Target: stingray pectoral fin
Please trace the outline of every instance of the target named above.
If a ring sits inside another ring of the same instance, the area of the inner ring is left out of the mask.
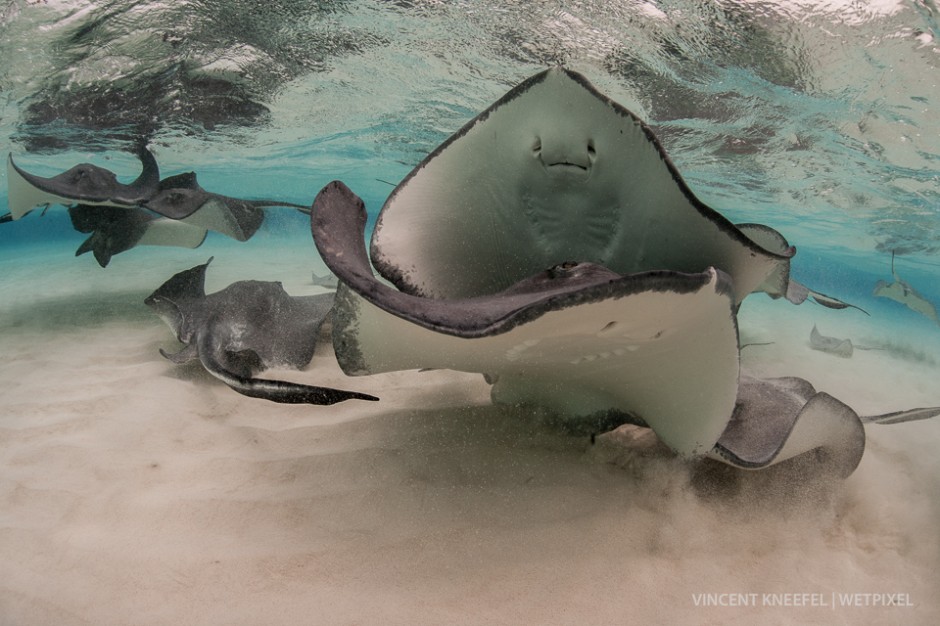
[[[38,205],[47,204],[61,204],[66,205],[73,204],[75,200],[62,196],[54,194],[37,186],[34,181],[35,177],[22,170],[14,163],[12,154],[9,154],[7,165],[8,197],[9,212],[13,220],[20,219]]]
[[[254,235],[264,220],[264,210],[244,201],[214,194],[208,194],[207,199],[193,212],[189,216],[182,219],[184,223],[221,233],[239,241],[245,241]]]
[[[895,424],[932,418],[940,415],[940,407],[927,407],[893,412],[885,414],[872,416],[861,416],[862,423],[887,424]]]
[[[816,452],[825,455],[825,462],[845,477],[852,473],[860,461],[865,445],[865,434],[862,422],[854,410],[826,393],[816,392],[807,382],[796,379],[804,384],[797,388],[780,384],[780,380],[742,379],[738,402],[731,420],[709,456],[742,469],[760,469],[807,453]]]
[[[58,175],[48,178],[33,175],[19,168],[13,160],[11,153],[8,157],[8,197],[12,215],[16,220],[38,204],[59,204],[68,205],[79,203],[90,205],[125,207],[134,207],[144,202],[157,192],[159,180],[159,171],[153,155],[142,146],[138,152],[143,164],[143,171],[135,181],[127,185],[119,183],[114,173],[109,170],[87,163],[79,164]]]
[[[735,224],[743,235],[762,248],[781,257],[778,263],[757,289],[766,293],[775,299],[785,295],[789,298],[788,291],[791,283],[789,259],[795,255],[796,249],[792,247],[781,233],[766,225],[753,223]],[[803,301],[796,302],[789,300],[797,304]]]
[[[141,160],[142,168],[141,174],[132,182],[119,191],[113,199],[122,204],[136,205],[145,201],[158,192],[160,183],[160,174],[158,165],[154,156],[143,144],[137,147],[137,156]]]
[[[160,353],[163,357],[177,364],[182,364],[198,358],[199,356],[197,348],[194,344],[187,344],[182,349],[175,353],[169,353],[161,348]]]
[[[100,266],[106,267],[113,256],[137,246],[153,219],[146,211],[132,207],[119,207],[79,204],[69,208],[68,212],[74,228],[79,232],[90,233],[90,237],[76,250],[76,256],[92,251]]]
[[[204,299],[206,295],[205,288],[205,278],[208,265],[213,261],[214,257],[210,257],[206,263],[177,273],[166,281],[145,299],[145,304],[151,307],[166,303],[178,311],[180,302],[191,300]]]
[[[152,245],[180,247],[193,249],[199,247],[206,240],[207,232],[205,228],[195,225],[168,218],[156,218],[149,222],[137,245]]]

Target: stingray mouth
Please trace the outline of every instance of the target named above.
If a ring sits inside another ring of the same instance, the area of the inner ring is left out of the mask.
[[[566,176],[581,179],[585,179],[589,176],[596,157],[596,150],[592,140],[588,140],[583,147],[577,148],[568,145],[563,149],[550,149],[544,146],[541,138],[536,138],[533,144],[532,151],[533,155],[550,175]]]
[[[570,170],[574,172],[580,171],[581,172],[585,172],[589,171],[589,166],[584,165],[567,161],[558,161],[560,162],[546,163],[542,163],[547,169],[555,171],[563,171]]]

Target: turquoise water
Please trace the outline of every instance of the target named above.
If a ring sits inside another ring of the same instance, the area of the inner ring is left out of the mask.
[[[204,188],[235,197],[273,197],[306,205],[326,182],[340,178],[365,199],[373,218],[394,184],[445,138],[523,78],[559,62],[583,73],[600,89],[650,122],[695,193],[733,221],[763,222],[779,230],[800,250],[793,266],[796,277],[818,289],[869,308],[906,316],[903,306],[870,298],[874,282],[890,278],[890,253],[896,250],[898,273],[928,298],[940,303],[940,137],[937,15],[931,4],[885,0],[876,3],[746,2],[440,2],[436,1],[112,2],[15,0],[3,9],[0,45],[0,133],[19,164],[35,174],[52,175],[85,160],[114,170],[123,181],[135,177],[140,167],[127,151],[134,141],[146,140],[166,175],[195,170]],[[76,247],[84,237],[73,231],[62,206],[0,226],[0,255],[12,255],[19,246],[62,240],[62,247]],[[302,215],[280,210],[262,228],[278,237],[310,237]],[[94,271],[119,271],[130,250],[99,270],[90,255],[75,260]],[[6,173],[0,175],[0,211],[6,212]]]

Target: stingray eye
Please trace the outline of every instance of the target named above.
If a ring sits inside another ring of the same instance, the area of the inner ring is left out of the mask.
[[[580,263],[572,261],[567,261],[553,266],[547,270],[547,274],[550,279],[559,279],[573,276],[580,265]]]
[[[71,178],[71,183],[78,183],[85,179],[88,175],[88,171],[83,168],[74,171]]]

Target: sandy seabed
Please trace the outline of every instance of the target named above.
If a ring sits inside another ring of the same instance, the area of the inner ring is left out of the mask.
[[[326,343],[305,371],[269,371],[268,376],[375,393],[381,403],[349,402],[330,407],[278,405],[238,395],[196,366],[174,366],[157,351],[177,346],[168,328],[142,304],[145,296],[172,274],[216,256],[208,272],[210,292],[239,279],[281,280],[291,294],[314,293],[309,270],[322,268],[311,246],[288,249],[265,242],[211,247],[196,250],[140,249],[121,255],[102,271],[89,256],[74,259],[68,245],[4,250],[0,330],[0,623],[17,625],[322,624],[836,624],[940,624],[940,419],[892,426],[868,426],[867,452],[855,474],[835,483],[793,470],[743,473],[675,460],[640,430],[625,428],[591,440],[565,432],[539,411],[490,405],[488,387],[480,376],[442,371],[397,373],[349,379],[340,372]],[[940,330],[921,324],[887,326],[882,319],[753,297],[741,309],[742,340],[757,343],[742,350],[745,368],[760,376],[800,375],[865,414],[940,404]],[[810,350],[807,339],[814,321],[825,334],[889,344],[890,350],[859,351],[849,360]]]

